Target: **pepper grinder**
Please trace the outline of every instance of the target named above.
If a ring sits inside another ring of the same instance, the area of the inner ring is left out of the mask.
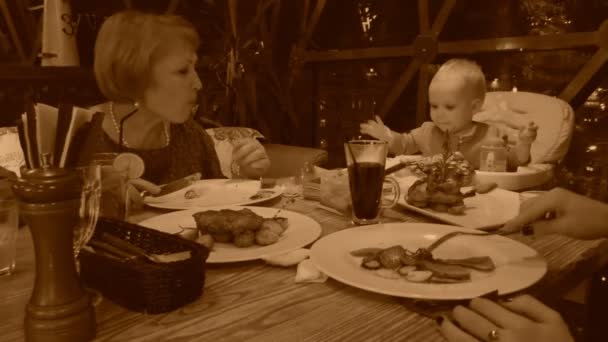
[[[13,180],[12,188],[20,203],[20,211],[29,227],[34,244],[36,265],[36,273],[34,286],[31,297],[26,307],[25,320],[25,336],[27,341],[51,341],[55,342],[88,341],[94,339],[96,329],[95,312],[89,296],[84,289],[76,269],[73,248],[73,230],[79,219],[78,215],[82,185],[81,178],[73,171],[61,168],[46,167],[35,169],[22,169],[22,178]]]

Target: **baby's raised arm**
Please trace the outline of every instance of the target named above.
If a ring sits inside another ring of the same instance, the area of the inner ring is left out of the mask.
[[[535,140],[537,136],[538,126],[533,122],[529,122],[526,126],[519,128],[518,140],[515,146],[513,147],[515,151],[519,165],[524,165],[530,162],[530,155],[531,145]]]
[[[386,126],[384,124],[380,117],[376,115],[374,120],[369,120],[366,122],[360,124],[360,131],[362,134],[366,134],[371,136],[377,139],[385,141],[390,144],[392,139],[391,130]]]

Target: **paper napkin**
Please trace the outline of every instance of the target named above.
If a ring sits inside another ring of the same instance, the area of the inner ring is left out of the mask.
[[[83,125],[91,120],[94,112],[83,108],[77,107],[67,104],[61,104],[58,108],[41,103],[35,104],[30,103],[26,107],[26,112],[21,115],[21,121],[18,125],[21,145],[28,167],[33,168],[40,167],[41,156],[46,155],[52,156],[49,161],[56,167],[66,167],[69,160],[74,136]]]
[[[298,264],[295,280],[296,283],[321,283],[326,281],[328,277],[323,273],[314,265],[310,259],[305,259]]]
[[[318,283],[327,281],[327,276],[320,271],[316,267],[309,258],[310,250],[302,248],[285,253],[261,258],[270,265],[285,267],[297,265],[297,269],[295,279],[295,283]]]
[[[302,249],[297,249],[283,254],[275,255],[265,257],[261,258],[270,265],[286,267],[296,265],[305,259],[309,257],[309,249],[300,248]]]

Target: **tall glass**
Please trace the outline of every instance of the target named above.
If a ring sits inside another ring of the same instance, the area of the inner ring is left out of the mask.
[[[98,153],[93,156],[92,164],[100,165],[101,170],[101,185],[102,183],[101,193],[100,216],[110,218],[126,221],[129,215],[128,180],[128,176],[127,171],[121,171],[114,168],[113,163],[118,153]]]
[[[388,151],[388,145],[385,141],[373,140],[352,140],[344,144],[348,171],[349,182],[352,204],[353,222],[358,225],[373,224],[378,223],[381,209],[394,206],[398,201],[400,194],[400,189],[398,183],[392,178],[385,178],[385,164]],[[392,200],[382,203],[386,198],[385,183],[392,189]]]
[[[12,274],[15,268],[16,248],[18,229],[18,204],[16,198],[4,198],[0,197],[0,275],[7,275]]]
[[[101,166],[96,163],[92,162],[87,166],[81,167],[76,169],[82,181],[82,187],[80,199],[79,214],[79,220],[73,232],[73,244],[74,258],[77,272],[80,272],[80,265],[79,258],[80,252],[93,236],[101,209],[101,195],[102,187]],[[101,294],[91,288],[86,288],[92,304],[96,306],[101,302],[102,298]]]
[[[76,168],[82,180],[82,187],[79,210],[79,220],[73,234],[73,241],[74,255],[78,267],[78,258],[80,251],[84,245],[86,245],[93,235],[99,215],[100,209],[101,191],[102,187],[101,180],[101,167],[94,163],[84,167]]]

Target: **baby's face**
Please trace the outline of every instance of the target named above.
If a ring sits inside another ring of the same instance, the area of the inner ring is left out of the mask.
[[[471,92],[460,79],[449,75],[434,78],[429,86],[429,95],[430,115],[433,122],[444,132],[457,133],[467,129],[472,126],[472,117],[476,108],[475,103],[479,101],[475,99]]]

